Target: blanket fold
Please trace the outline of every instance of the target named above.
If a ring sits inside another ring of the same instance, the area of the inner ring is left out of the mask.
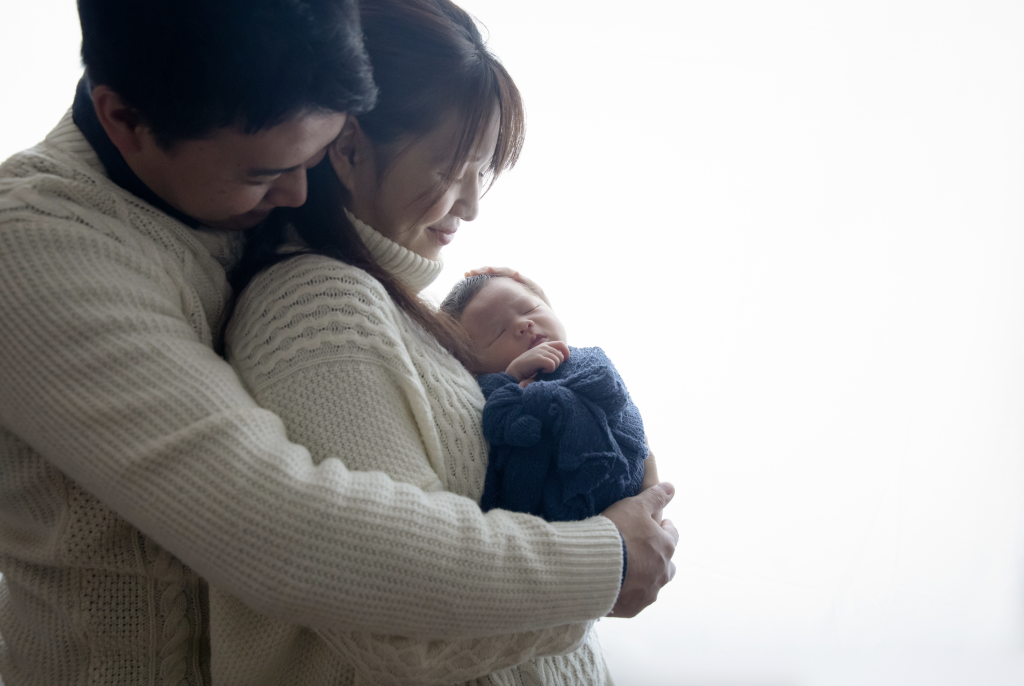
[[[524,389],[511,374],[482,374],[478,380],[487,402],[483,413],[483,432],[490,444],[490,458],[481,505],[484,510],[498,508],[531,513],[552,521],[581,520],[600,513],[617,500],[637,494],[643,477],[643,462],[648,453],[639,411],[631,401],[623,381],[601,348],[570,348],[570,357],[553,374],[542,374]]]

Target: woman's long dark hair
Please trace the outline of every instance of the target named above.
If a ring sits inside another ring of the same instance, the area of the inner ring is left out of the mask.
[[[444,117],[454,111],[461,126],[446,177],[450,179],[463,167],[497,106],[500,118],[498,139],[490,163],[491,181],[517,162],[525,134],[525,116],[519,92],[506,70],[488,50],[471,16],[448,0],[363,0],[359,1],[364,40],[379,90],[377,107],[359,118],[359,125],[386,163],[390,148],[400,140],[422,136],[441,124]],[[326,156],[323,162],[308,172],[308,201],[299,208],[280,208],[264,224],[248,233],[243,257],[231,280],[237,295],[258,272],[291,256],[277,254],[289,225],[294,227],[310,252],[328,256],[360,268],[381,282],[395,303],[465,365],[473,359],[465,336],[453,318],[433,308],[380,266],[366,248],[343,210],[350,198]],[[433,189],[439,198],[446,190],[450,180]],[[381,180],[388,170],[387,162],[380,173]]]

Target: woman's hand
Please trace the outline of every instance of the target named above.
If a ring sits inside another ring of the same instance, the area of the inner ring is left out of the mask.
[[[485,274],[508,277],[525,285],[530,289],[550,307],[551,304],[543,290],[534,282],[526,277],[521,275],[518,271],[505,267],[494,267],[487,266],[471,270],[464,273],[466,277]]]
[[[641,491],[645,490],[659,483],[658,472],[654,454],[645,437],[645,442],[648,447],[648,456],[644,462],[644,475],[641,486]]]
[[[520,355],[506,368],[506,373],[516,378],[525,387],[539,372],[552,373],[569,357],[569,348],[565,343],[558,341],[544,342]]]
[[[659,483],[657,466],[653,452],[650,450],[649,443],[645,436],[645,444],[647,444],[649,453],[644,462],[644,476],[641,484],[640,491],[642,492]],[[663,517],[663,511],[659,510],[653,514],[655,521],[660,521]]]

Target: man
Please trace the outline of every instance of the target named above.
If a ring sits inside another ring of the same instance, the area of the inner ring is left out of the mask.
[[[340,457],[315,467],[304,449],[288,442],[279,419],[258,408],[211,346],[229,296],[225,276],[241,229],[253,227],[275,207],[299,205],[305,200],[305,170],[317,162],[346,119],[372,106],[374,90],[352,3],[333,0],[79,0],[86,74],[71,111],[41,145],[14,156],[0,167],[0,581],[0,673],[7,684],[208,683],[205,579],[262,612],[303,626],[449,638],[534,629],[613,614],[631,617],[652,601],[673,570],[674,527],[651,519],[671,497],[671,487],[656,487],[586,522],[551,525],[529,516],[500,512],[483,515],[472,501],[449,494],[428,494],[377,474],[347,472]]]

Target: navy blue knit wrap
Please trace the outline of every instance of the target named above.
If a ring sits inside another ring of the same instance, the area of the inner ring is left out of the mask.
[[[487,403],[483,413],[483,432],[492,447],[481,505],[484,510],[499,508],[539,515],[550,521],[568,521],[584,519],[597,514],[619,499],[638,494],[643,476],[643,462],[648,454],[641,417],[612,363],[600,348],[570,348],[570,357],[554,373],[538,375],[538,379],[524,388],[509,374],[485,374],[478,379]]]

